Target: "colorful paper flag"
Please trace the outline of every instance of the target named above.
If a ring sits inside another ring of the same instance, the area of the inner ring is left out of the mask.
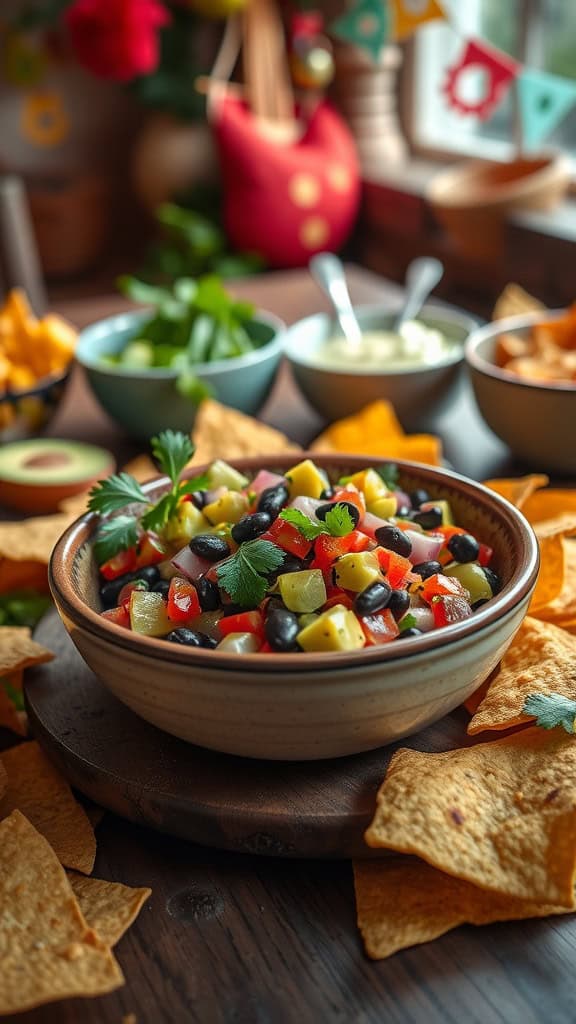
[[[433,20],[446,20],[446,15],[438,0],[390,0],[392,7],[392,29],[391,34],[394,39],[401,40],[410,36],[422,25]]]
[[[576,81],[559,77],[546,72],[524,68],[519,76],[517,83],[520,111],[523,148],[528,149],[536,148],[554,129],[576,103]]]
[[[476,40],[467,42],[459,60],[448,70],[443,88],[449,103],[453,108],[466,115],[474,114],[485,120],[493,113],[520,70],[520,65],[505,53],[480,41]],[[461,76],[466,69],[477,68],[485,72],[485,86],[483,94],[476,100],[467,100],[460,94]]]
[[[373,59],[377,61],[384,43],[388,40],[389,25],[388,7],[384,0],[356,0],[353,7],[332,22],[330,26],[330,32],[349,43],[354,44],[368,51]]]

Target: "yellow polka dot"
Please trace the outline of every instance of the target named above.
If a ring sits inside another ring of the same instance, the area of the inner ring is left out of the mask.
[[[339,192],[345,192],[350,189],[352,182],[352,177],[350,172],[344,165],[334,164],[327,169],[327,176],[329,183],[333,189]]]
[[[296,206],[303,208],[309,208],[313,206],[318,202],[321,192],[321,188],[320,183],[316,177],[308,173],[298,173],[292,177],[289,183],[289,196]]]
[[[309,217],[303,223],[300,228],[299,235],[300,240],[303,246],[308,249],[314,249],[322,245],[327,241],[329,234],[329,226],[326,220],[322,217]]]

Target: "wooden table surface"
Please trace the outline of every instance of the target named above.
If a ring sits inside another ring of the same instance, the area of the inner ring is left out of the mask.
[[[351,866],[349,862],[287,861],[229,854],[203,848],[137,827],[107,814],[99,828],[95,876],[152,887],[154,893],[138,920],[116,948],[126,979],[125,987],[106,997],[53,1004],[18,1016],[19,1024],[120,1024],[133,1013],[135,1024],[350,1024],[496,1024],[558,1024],[576,1019],[576,921],[564,917],[476,928],[464,926],[434,942],[402,952],[383,962],[374,963],[365,958],[356,928]],[[520,472],[480,420],[466,385],[459,400],[437,425],[454,468],[478,479],[508,471]],[[138,451],[100,411],[78,372],[52,429],[54,435],[80,438],[110,447],[121,462]],[[290,321],[323,306],[319,294],[303,272],[271,275],[240,284],[237,291]],[[306,444],[322,424],[298,396],[287,372],[283,372],[262,417]],[[58,304],[79,326],[126,306],[117,296]],[[351,267],[351,289],[356,302],[395,299],[398,290],[366,272]]]

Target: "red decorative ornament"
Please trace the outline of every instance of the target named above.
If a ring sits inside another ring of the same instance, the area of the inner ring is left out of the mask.
[[[225,94],[214,106],[214,131],[220,155],[224,189],[224,215],[226,230],[234,246],[239,249],[257,251],[274,267],[305,266],[316,251],[340,249],[352,228],[357,214],[360,194],[359,168],[353,139],[345,123],[327,102],[320,103],[310,118],[302,136],[292,143],[277,142],[263,130],[245,102],[236,96]]]
[[[157,0],[76,0],[66,12],[65,21],[77,59],[87,69],[97,76],[118,81],[128,81],[138,76],[149,74],[157,68],[159,57],[159,30],[171,20],[166,8]]]
[[[505,53],[478,41],[468,41],[459,59],[447,72],[443,90],[451,106],[464,115],[477,115],[484,121],[491,115],[501,101],[505,93],[519,72],[520,65]],[[461,75],[471,67],[482,69],[486,74],[486,85],[483,95],[476,100],[465,100],[461,93]]]

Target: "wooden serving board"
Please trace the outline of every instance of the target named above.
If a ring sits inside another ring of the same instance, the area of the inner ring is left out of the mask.
[[[34,636],[57,654],[55,660],[26,672],[25,695],[32,733],[75,788],[105,808],[129,820],[203,845],[241,852],[286,857],[342,857],[371,856],[362,836],[373,815],[376,793],[393,750],[402,745],[435,752],[466,744],[467,713],[462,708],[402,743],[355,756],[327,761],[295,762],[257,761],[208,751],[172,737],[139,718],[107,691],[76,651],[54,610],[43,619]]]

